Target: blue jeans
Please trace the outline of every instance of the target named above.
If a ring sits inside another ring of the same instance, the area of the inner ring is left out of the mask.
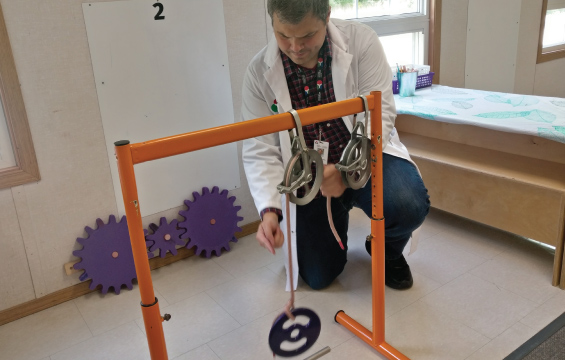
[[[347,261],[347,237],[349,218],[349,211],[354,207],[361,208],[370,219],[371,215],[371,186],[370,181],[365,187],[355,190],[348,188],[340,198],[331,198],[332,216],[335,227],[345,247],[345,251],[341,250],[332,232],[328,221],[325,197],[320,197],[303,206],[297,206],[297,221],[296,226],[299,273],[305,282],[313,289],[321,289],[329,285],[343,270]],[[421,178],[415,166],[406,160],[383,153],[383,202],[385,222],[385,259],[400,259],[403,250],[410,238],[413,231],[421,225],[429,211],[430,204],[429,196]],[[356,241],[366,241],[362,239]]]

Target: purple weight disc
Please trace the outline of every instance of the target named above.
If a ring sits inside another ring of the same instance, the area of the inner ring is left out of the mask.
[[[295,323],[285,329],[284,325],[289,319],[286,313],[282,313],[275,321],[269,334],[269,345],[274,354],[284,357],[290,357],[299,355],[305,352],[315,343],[321,332],[321,321],[317,314],[312,310],[304,308],[297,308],[291,311],[295,317],[304,316],[310,320],[304,325]],[[300,341],[305,338],[306,342],[298,348],[290,350],[281,349],[282,344],[286,341],[292,343]],[[295,336],[291,336],[294,330],[300,330]]]

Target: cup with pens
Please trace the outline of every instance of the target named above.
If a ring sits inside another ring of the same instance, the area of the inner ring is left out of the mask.
[[[407,68],[405,65],[399,67],[397,63],[397,77],[399,85],[399,96],[405,97],[414,96],[415,92],[418,74],[417,70],[413,68]]]

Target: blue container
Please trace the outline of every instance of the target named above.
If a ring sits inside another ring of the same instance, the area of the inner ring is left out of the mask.
[[[399,84],[399,96],[405,97],[414,96],[418,77],[418,72],[403,72],[405,73],[397,72],[397,76]]]

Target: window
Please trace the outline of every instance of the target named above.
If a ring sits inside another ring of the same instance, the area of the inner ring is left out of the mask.
[[[565,0],[543,0],[538,50],[537,63],[543,62],[565,57]]]
[[[0,189],[11,187],[39,180],[40,176],[26,114],[19,82],[2,11],[1,5],[0,8],[0,110],[4,116],[0,116]]]
[[[430,19],[428,8],[428,2],[424,0],[329,0],[332,7],[331,17],[345,19],[354,19],[368,25],[376,31],[384,48],[390,65],[403,64],[427,64],[428,60],[429,25]]]

